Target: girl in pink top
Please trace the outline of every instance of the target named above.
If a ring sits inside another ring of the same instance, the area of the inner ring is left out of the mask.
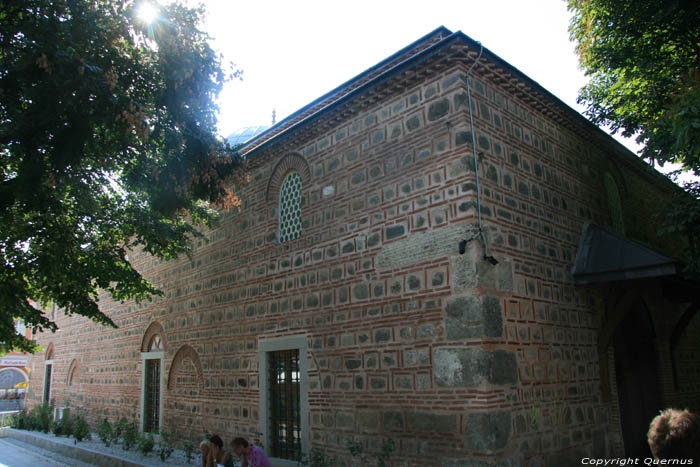
[[[233,451],[234,452],[241,457],[242,461],[241,467],[271,467],[270,461],[266,456],[263,450],[256,446],[248,443],[248,441],[243,438],[235,438],[232,442],[231,446]]]

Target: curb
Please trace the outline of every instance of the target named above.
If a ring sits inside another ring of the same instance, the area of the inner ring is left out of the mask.
[[[15,439],[24,443],[31,444],[46,450],[57,453],[65,457],[76,459],[83,462],[99,466],[108,467],[143,467],[143,464],[135,463],[131,461],[81,447],[77,445],[70,445],[57,442],[41,437],[32,435],[32,433],[21,430],[17,430],[5,427],[0,430],[0,437],[5,437]]]

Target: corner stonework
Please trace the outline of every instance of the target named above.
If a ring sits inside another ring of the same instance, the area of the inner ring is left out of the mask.
[[[503,350],[488,350],[475,347],[467,347],[465,348],[438,348],[433,350],[433,374],[436,386],[446,388],[473,388],[483,384],[490,385],[518,385],[518,372],[515,352]]]
[[[453,297],[447,301],[445,313],[445,326],[446,338],[450,340],[476,338],[495,338],[503,336],[503,313],[500,299],[496,297],[482,296]]]

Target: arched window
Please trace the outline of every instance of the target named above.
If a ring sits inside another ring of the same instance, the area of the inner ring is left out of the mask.
[[[290,153],[280,159],[272,171],[268,184],[265,197],[270,208],[276,207],[279,221],[277,235],[278,241],[282,243],[300,237],[302,228],[301,211],[305,201],[302,195],[302,187],[310,183],[311,173],[308,163],[300,154]]]
[[[73,359],[69,367],[67,379],[67,386],[71,386],[79,384],[79,365],[77,359]]]
[[[53,372],[54,356],[54,347],[53,343],[49,343],[45,354],[44,371],[44,387],[42,399],[44,403],[49,403],[51,399],[52,392],[51,388]]]
[[[613,231],[621,235],[625,235],[625,230],[623,218],[621,197],[616,183],[614,179],[610,173],[606,173],[604,177],[604,181],[608,202],[608,206],[611,218],[612,226]]]
[[[301,205],[302,197],[301,193],[302,185],[302,178],[298,171],[293,170],[287,173],[283,180],[279,197],[279,226],[278,237],[280,243],[294,239],[299,237],[301,233]]]
[[[159,322],[152,322],[147,329],[142,340],[141,348],[142,370],[142,409],[143,433],[159,433],[162,426],[163,396],[163,373],[164,353],[166,345],[165,330]]]

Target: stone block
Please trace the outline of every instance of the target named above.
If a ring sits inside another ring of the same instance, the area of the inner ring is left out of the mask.
[[[382,343],[389,342],[391,339],[391,329],[385,328],[383,329],[379,329],[375,330],[374,337],[374,342],[377,343]]]
[[[394,377],[394,389],[404,391],[413,389],[413,380],[412,376],[408,375],[398,375]]]
[[[384,429],[390,431],[400,431],[404,430],[404,418],[402,412],[385,412],[383,415],[383,421]]]
[[[368,298],[369,296],[369,288],[368,284],[364,283],[363,283],[353,286],[353,296],[355,300],[364,300]]]
[[[345,366],[347,370],[352,370],[360,368],[362,365],[362,360],[360,359],[346,359],[345,362]]]
[[[449,111],[450,106],[448,98],[444,98],[434,102],[429,105],[428,110],[428,121],[434,121],[446,115]]]
[[[405,234],[405,227],[402,223],[385,228],[385,235],[387,240],[391,240],[399,237]]]
[[[478,451],[492,451],[501,450],[506,447],[511,436],[511,414],[507,411],[492,411],[485,412],[472,412],[467,414],[464,434],[465,448]],[[571,465],[569,464],[551,464],[554,465]]]
[[[419,112],[412,115],[407,118],[405,123],[407,131],[413,131],[419,128],[423,125],[423,120],[422,113]]]
[[[379,412],[375,411],[358,411],[355,416],[358,428],[364,431],[376,431],[379,426]]]
[[[469,347],[471,348],[438,348],[433,350],[433,373],[436,384],[440,387],[476,387],[482,384],[503,385],[510,385],[517,384],[518,377],[516,357],[514,352],[503,350],[489,350]]]
[[[503,314],[500,299],[493,297],[468,296],[464,297],[453,298],[447,301],[445,316],[445,329],[447,339],[481,338],[488,337],[501,337],[503,333]]]
[[[355,387],[356,390],[360,390],[364,389],[364,376],[362,375],[356,375],[354,379]]]
[[[420,391],[426,391],[431,389],[431,384],[430,375],[428,374],[418,374],[416,377],[416,389]]]
[[[352,428],[354,425],[354,414],[349,412],[338,412],[336,416],[336,428]]]
[[[369,385],[370,389],[377,390],[382,390],[386,389],[387,385],[387,379],[384,377],[379,376],[369,377]]]
[[[409,412],[407,415],[407,423],[413,431],[433,433],[453,433],[457,431],[457,414],[438,414],[431,412]]]
[[[377,256],[375,262],[377,269],[398,269],[434,258],[448,255],[457,251],[459,241],[464,237],[464,228],[459,226],[446,226],[418,234],[414,234],[388,245],[384,246]],[[392,238],[403,235],[403,230],[397,233]],[[387,240],[389,233],[390,226],[387,230]]]

